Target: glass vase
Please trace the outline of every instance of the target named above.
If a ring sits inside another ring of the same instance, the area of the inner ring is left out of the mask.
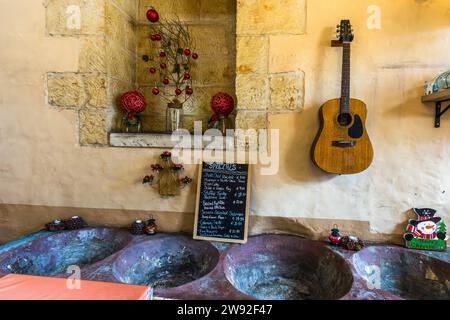
[[[166,132],[168,133],[172,133],[182,128],[183,124],[183,106],[181,103],[177,102],[173,102],[168,104],[166,112]]]

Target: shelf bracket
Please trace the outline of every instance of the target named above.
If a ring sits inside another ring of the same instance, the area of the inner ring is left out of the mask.
[[[436,106],[435,121],[435,128],[440,128],[440,122],[442,115],[446,113],[450,108],[450,105],[448,105],[444,110],[440,110],[442,109],[442,103],[450,100],[446,100],[444,101],[440,101],[436,102]]]

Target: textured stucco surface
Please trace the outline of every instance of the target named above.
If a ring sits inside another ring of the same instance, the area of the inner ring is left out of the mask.
[[[304,112],[268,116],[270,128],[280,128],[280,172],[274,176],[261,176],[257,166],[252,183],[251,213],[259,231],[286,231],[313,236],[327,233],[334,220],[364,237],[384,239],[393,233],[398,240],[408,218],[413,216],[407,212],[411,207],[429,206],[438,209],[440,215],[449,220],[450,171],[448,167],[450,148],[450,117],[444,115],[441,129],[433,128],[433,108],[419,102],[424,81],[449,68],[450,4],[447,0],[421,1],[377,1],[382,10],[382,30],[370,30],[366,28],[367,8],[373,1],[332,0],[308,1],[306,33],[267,34],[268,63],[266,70],[260,71],[255,58],[247,63],[257,75],[261,72],[305,75]],[[75,133],[78,129],[78,114],[69,109],[49,108],[45,101],[45,79],[48,72],[79,72],[81,51],[87,40],[71,37],[47,37],[45,23],[46,11],[40,0],[14,1],[0,0],[0,41],[6,44],[0,52],[0,120],[0,210],[1,242],[37,228],[57,216],[65,217],[77,212],[77,207],[94,224],[125,223],[134,219],[137,213],[160,212],[163,228],[187,227],[192,220],[183,218],[194,212],[195,188],[185,189],[177,199],[161,200],[156,192],[142,186],[140,180],[161,150],[146,150],[103,148],[81,148]],[[339,96],[340,50],[328,47],[336,24],[343,17],[351,18],[357,35],[353,51],[353,96],[367,102],[369,111],[368,128],[376,153],[374,163],[368,171],[356,176],[328,176],[316,169],[309,159],[309,149],[318,128],[317,110],[325,100]],[[257,115],[256,123],[267,122],[265,112],[248,110],[247,115]],[[196,166],[187,165],[186,174],[196,176]],[[32,209],[12,207],[6,204],[34,205]],[[283,14],[296,16],[304,13],[286,10]],[[127,86],[117,79],[116,88]],[[95,60],[83,66],[98,66]],[[242,117],[240,121],[251,122],[250,117]]]

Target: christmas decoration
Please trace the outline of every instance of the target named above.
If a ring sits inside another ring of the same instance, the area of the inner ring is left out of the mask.
[[[235,106],[234,99],[228,94],[223,92],[219,92],[212,97],[211,103],[211,107],[214,113],[215,114],[219,116],[226,116],[230,115],[233,111]]]
[[[152,172],[157,175],[157,179],[153,176],[146,176],[143,180],[143,184],[147,185],[158,186],[160,195],[164,198],[172,197],[180,194],[180,190],[192,182],[191,178],[187,177],[180,179],[180,175],[184,170],[183,164],[175,164],[172,159],[172,155],[169,151],[164,151],[160,156],[159,163],[151,165]]]
[[[158,226],[157,228],[156,221],[153,217],[149,219],[145,228],[144,229],[145,234],[150,235],[155,235],[157,232]]]
[[[352,236],[345,236],[341,238],[340,243],[341,246],[348,250],[355,251],[359,251],[363,249],[365,245],[364,246],[364,242],[360,239],[356,237]]]
[[[136,128],[140,130],[141,121],[140,114],[146,109],[147,105],[145,98],[140,92],[136,91],[130,91],[123,94],[121,98],[121,103],[122,107],[126,112],[125,116],[123,117],[122,121],[127,131],[131,128]]]
[[[55,220],[51,222],[46,224],[45,227],[47,231],[52,231],[52,232],[65,230],[66,229],[66,225],[64,221],[59,220]]]
[[[417,216],[416,220],[410,218],[406,231],[404,235],[405,245],[407,248],[424,250],[445,251],[447,250],[447,240],[448,240],[446,224],[440,217],[435,217],[436,210],[429,208],[414,208],[413,210]]]
[[[73,216],[73,217],[66,221],[65,223],[68,230],[76,230],[81,229],[87,227],[87,223],[81,217],[77,216]]]
[[[211,108],[214,113],[211,118],[209,122],[209,128],[217,129],[221,131],[224,136],[227,129],[234,129],[234,122],[229,117],[233,111],[235,106],[234,99],[228,94],[223,92],[219,92],[212,97],[211,102]]]
[[[152,89],[152,93],[155,95],[158,95],[160,92],[159,88],[155,87]]]
[[[137,220],[131,224],[130,232],[134,235],[141,235],[144,233],[145,223],[141,220]]]
[[[330,243],[334,245],[340,245],[341,243],[341,238],[340,231],[337,227],[336,224],[331,231],[331,233],[328,238]]]
[[[158,12],[152,7],[147,11],[146,15],[148,20],[153,23],[157,23],[158,22],[160,18]]]
[[[152,71],[151,74],[155,75],[153,86],[160,91],[152,90],[153,94],[161,94],[160,96],[167,101],[168,105],[173,110],[167,110],[166,129],[170,132],[177,130],[182,124],[182,118],[183,114],[182,110],[183,104],[191,98],[194,93],[192,86],[192,62],[200,57],[194,52],[192,40],[186,26],[178,18],[171,20],[166,20],[161,18],[155,8],[151,7],[147,12],[147,18],[151,22],[150,27],[149,39],[150,46],[157,49],[155,56],[144,55],[143,60],[149,63]],[[171,125],[176,121],[176,125]]]

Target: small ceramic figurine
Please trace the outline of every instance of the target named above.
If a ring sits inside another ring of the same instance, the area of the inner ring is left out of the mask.
[[[334,245],[340,245],[341,243],[341,238],[340,231],[337,227],[336,224],[333,229],[332,228],[331,233],[328,239],[329,239],[329,242]]]
[[[148,222],[146,227],[144,228],[144,232],[148,235],[153,235],[157,233],[157,229],[156,220],[153,218],[151,218]]]
[[[137,220],[132,223],[130,232],[134,235],[142,235],[144,232],[145,227],[145,223],[141,220]]]
[[[52,231],[52,232],[65,230],[66,229],[66,225],[65,222],[58,219],[46,224],[45,226],[47,231]]]
[[[65,223],[68,230],[76,230],[81,229],[87,227],[87,224],[82,217],[77,216],[73,216],[73,217],[66,221]]]

